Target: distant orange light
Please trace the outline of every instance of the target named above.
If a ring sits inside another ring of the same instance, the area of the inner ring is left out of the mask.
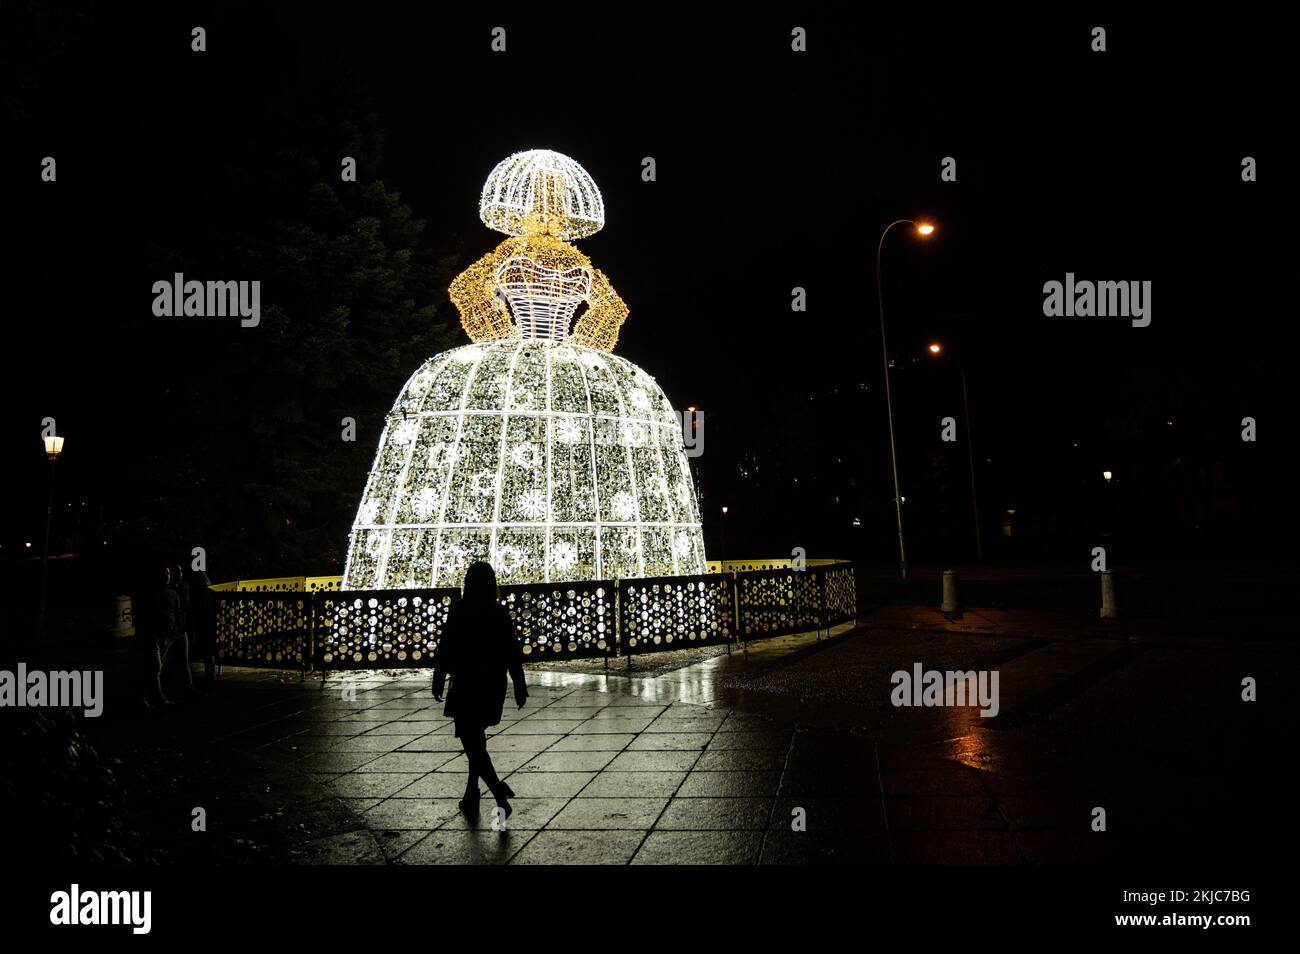
[[[924,236],[927,236],[931,234],[935,231],[935,226],[928,223],[924,223],[917,226],[918,233]]]
[[[937,343],[933,343],[928,346],[929,353],[934,354],[939,354],[942,349],[941,345]]]

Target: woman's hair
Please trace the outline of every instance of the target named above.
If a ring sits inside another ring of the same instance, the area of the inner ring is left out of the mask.
[[[463,588],[463,598],[466,602],[482,605],[496,602],[499,597],[495,572],[493,568],[487,561],[476,561],[467,568],[464,579]]]

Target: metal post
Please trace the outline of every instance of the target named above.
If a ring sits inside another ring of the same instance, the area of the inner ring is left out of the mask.
[[[959,619],[963,616],[958,594],[958,572],[951,570],[943,570],[942,575],[942,586],[941,611],[944,617],[950,620]]]
[[[303,681],[308,671],[314,670],[315,645],[315,591],[304,590],[306,601],[307,625],[307,635],[305,651],[305,656],[302,673]]]
[[[977,549],[977,558],[981,563],[983,559],[981,530],[978,512],[973,444],[973,437],[967,392],[967,381],[964,366],[959,363],[959,369],[962,387],[970,474],[972,501]]]
[[[732,577],[733,601],[733,611],[737,634],[742,642],[743,652],[747,659],[748,647],[748,635],[743,627],[740,603],[740,574],[733,572]]]
[[[42,640],[46,636],[47,606],[48,556],[50,534],[52,518],[52,508],[54,492],[54,457],[49,457],[50,469],[49,491],[47,505],[47,518],[45,528],[42,564],[41,593],[38,627],[38,635]]]
[[[876,254],[876,273],[884,371],[884,384],[886,396],[890,443],[891,465],[895,495],[896,515],[899,545],[901,578],[905,581],[909,578],[905,546],[901,495],[899,483],[894,423],[885,320],[883,306],[883,290],[881,282],[881,254],[885,237],[894,226],[900,224],[911,224],[912,220],[897,220],[888,224],[881,235]]]
[[[1116,596],[1115,579],[1112,570],[1104,570],[1100,572],[1101,584],[1102,605],[1100,611],[1100,617],[1104,619],[1113,619],[1119,617],[1119,610]]]

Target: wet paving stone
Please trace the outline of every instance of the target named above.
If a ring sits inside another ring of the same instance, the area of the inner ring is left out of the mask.
[[[593,717],[597,720],[620,719],[646,719],[652,721],[662,715],[667,707],[661,706],[627,705],[629,706],[607,706],[595,713]]]
[[[774,831],[768,833],[764,839],[759,863],[766,865],[866,865],[891,863],[890,841],[887,835],[849,832],[834,836],[820,835],[809,832]]]
[[[372,753],[343,752],[313,753],[296,762],[295,767],[306,772],[326,772],[345,773],[360,770],[377,757]]]
[[[560,738],[549,747],[550,752],[580,751],[608,751],[619,752],[639,737],[631,733],[598,733],[583,735],[571,735]]]
[[[783,796],[776,799],[772,810],[770,827],[775,830],[791,831],[798,810],[802,811],[801,817],[806,833],[818,837],[826,837],[838,832],[885,832],[887,828],[883,799],[874,796],[829,798],[819,797],[804,797],[796,798]]]
[[[321,740],[324,744],[317,746],[316,751],[333,752],[368,752],[378,754],[385,754],[396,748],[420,738],[417,734],[403,733],[395,735],[382,735],[374,736],[366,735],[343,738],[333,738]]]
[[[704,749],[712,737],[708,732],[685,733],[643,733],[633,738],[627,747],[629,751],[658,751],[669,750],[700,751]]]
[[[396,721],[377,726],[365,732],[365,737],[386,736],[399,736],[404,735],[416,737],[432,732],[446,723],[442,722],[421,721]]]
[[[574,798],[551,821],[549,827],[555,829],[587,829],[591,830],[628,829],[647,830],[652,826],[669,801],[667,797],[652,798],[646,797],[627,798]]]
[[[670,796],[678,789],[686,776],[686,772],[620,772],[606,771],[601,773],[577,794],[581,797],[626,797],[643,796],[647,797]]]
[[[343,797],[360,798],[384,798],[393,795],[424,777],[419,774],[375,773],[353,773],[336,777],[327,787],[333,793]]]
[[[728,798],[751,797],[764,797],[776,795],[781,779],[781,773],[773,771],[737,771],[733,772],[691,772],[677,793],[681,797],[721,797]]]
[[[491,753],[494,766],[499,773],[507,773],[515,771],[535,757],[536,753],[529,751],[506,751]],[[468,774],[468,760],[464,754],[459,754],[450,759],[439,764],[435,770],[440,773],[451,773],[463,775]]]
[[[1092,808],[1098,803],[1096,799],[1081,793],[1072,795],[1037,794],[1019,795],[997,795],[997,804],[1012,829],[1063,829],[1086,830],[1091,820]]]
[[[567,734],[583,724],[581,720],[541,719],[519,721],[507,728],[500,734],[537,734],[541,735],[554,734]]]
[[[880,795],[880,782],[878,777],[857,767],[836,770],[825,766],[822,771],[816,772],[810,770],[792,771],[788,769],[783,773],[777,773],[781,777],[779,792],[782,796],[823,796],[827,797],[866,796]]]
[[[892,833],[894,859],[897,863],[917,865],[935,864],[1018,864],[1024,861],[1014,836],[1008,831],[908,831]]]
[[[405,851],[425,838],[427,833],[419,830],[382,830],[374,833],[377,844],[388,863],[394,863]]]
[[[406,752],[423,752],[430,753],[434,752],[447,753],[453,755],[464,751],[460,742],[455,736],[430,733],[398,746],[397,751]],[[503,749],[508,747],[497,744],[494,748]]]
[[[518,853],[532,835],[533,832],[468,830],[442,828],[427,835],[396,857],[396,863],[406,865],[482,865],[505,864]]]
[[[630,751],[620,752],[606,767],[606,771],[615,772],[651,772],[686,771],[692,768],[702,753],[690,750]]]
[[[544,829],[569,802],[565,797],[552,798],[516,797],[509,800],[512,811],[508,818],[502,818],[496,811],[495,802],[490,798],[481,799],[478,818],[471,818],[459,810],[447,819],[442,827],[450,829],[466,829],[499,831],[503,827],[508,830],[525,831]]]
[[[613,751],[548,751],[537,754],[519,769],[523,772],[563,772],[567,771],[582,772],[596,772],[602,770],[619,754]]]
[[[645,838],[643,831],[567,831],[548,829],[535,834],[511,860],[510,864],[581,865],[627,865]]]
[[[439,799],[389,798],[365,811],[363,817],[368,827],[374,830],[384,829],[401,830],[419,829],[430,830],[441,825],[459,810],[454,798]]]
[[[377,805],[383,800],[382,798],[368,797],[359,798],[341,797],[337,800],[356,816],[361,816],[369,809]]]
[[[932,768],[900,770],[881,769],[880,784],[886,796],[917,795],[939,796],[946,795],[982,795],[988,793],[978,772],[952,763]]]
[[[528,797],[575,797],[599,774],[595,772],[515,772],[510,775],[507,780],[517,795]]]
[[[778,770],[783,768],[786,760],[786,752],[779,749],[709,749],[702,754],[694,767],[699,771]]]
[[[455,773],[431,772],[423,776],[419,777],[408,785],[389,794],[409,798],[419,798],[436,799],[459,798],[465,793],[466,779],[463,774]],[[486,792],[486,787],[480,783],[479,787],[480,793]]]
[[[756,832],[740,831],[656,831],[651,832],[630,862],[635,865],[751,865],[757,863],[762,845],[762,835]]]
[[[704,798],[674,797],[656,823],[656,829],[691,831],[729,831],[765,829],[768,825],[773,803],[771,798]]]
[[[1006,830],[1008,826],[991,797],[985,796],[899,796],[886,798],[884,805],[890,831],[927,830]]]
[[[363,830],[323,837],[309,841],[304,845],[304,852],[300,862],[308,864],[337,865],[362,865],[369,864],[380,865],[388,862],[373,833]]]
[[[505,752],[527,752],[536,753],[550,749],[568,737],[561,735],[547,735],[522,734],[509,736],[493,735],[488,737],[489,748],[492,753]]]
[[[442,752],[429,753],[417,752],[389,752],[359,767],[357,771],[365,773],[379,772],[402,773],[422,773],[436,770],[452,760],[454,753]]]
[[[706,747],[710,750],[766,749],[779,749],[783,751],[790,747],[793,733],[789,730],[766,729],[759,731],[746,731],[726,732],[721,730],[709,738]]]
[[[347,723],[329,721],[331,722],[317,722],[304,728],[302,734],[306,736],[346,736],[357,735],[362,731],[359,727]]]
[[[671,718],[661,717],[649,723],[644,731],[655,733],[705,732],[712,733],[718,731],[723,721],[723,717],[711,718]]]
[[[645,731],[652,721],[649,717],[638,719],[593,719],[583,723],[572,729],[572,733],[577,735],[596,734],[616,734],[637,733]]]

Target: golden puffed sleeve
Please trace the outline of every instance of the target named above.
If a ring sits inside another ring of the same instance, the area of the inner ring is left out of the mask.
[[[495,340],[510,337],[514,331],[513,321],[506,306],[494,293],[496,272],[501,260],[499,248],[484,256],[469,266],[453,280],[449,288],[449,296],[460,314],[463,327],[471,340],[475,342]]]
[[[604,274],[599,269],[593,269],[591,287],[587,308],[575,323],[572,335],[574,342],[606,351],[612,351],[617,341],[619,331],[628,314],[628,308],[614,289]]]

